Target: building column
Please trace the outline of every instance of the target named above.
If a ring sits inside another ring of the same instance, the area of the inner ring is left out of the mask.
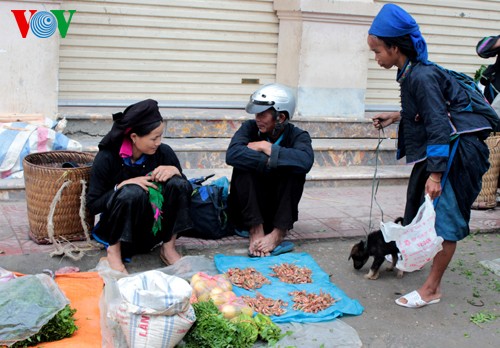
[[[0,86],[0,114],[39,114],[52,119],[56,118],[58,107],[58,78],[59,56],[59,44],[60,36],[57,27],[54,34],[46,38],[37,37],[29,27],[26,33],[27,37],[23,38],[19,27],[12,10],[25,10],[25,22],[20,27],[30,24],[30,10],[37,10],[37,12],[60,9],[61,1],[29,1],[0,1],[0,20],[2,24],[2,35],[0,35],[0,75],[2,79]]]
[[[364,117],[365,107],[364,101],[367,85],[367,66],[370,52],[366,41],[369,27],[376,13],[377,9],[372,0],[335,1],[329,0],[274,0],[274,7],[280,20],[276,81],[297,88],[297,106],[296,117],[311,117],[315,116],[328,117],[358,118]]]

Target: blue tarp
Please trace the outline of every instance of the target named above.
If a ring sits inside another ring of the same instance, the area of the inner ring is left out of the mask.
[[[364,309],[360,303],[356,300],[351,299],[340,289],[330,281],[328,274],[323,271],[315,261],[312,256],[307,253],[288,253],[276,256],[251,258],[246,256],[228,256],[220,254],[215,255],[214,259],[217,270],[221,273],[226,273],[228,269],[237,267],[241,269],[249,267],[253,267],[271,281],[271,284],[265,284],[261,288],[250,291],[234,286],[233,290],[237,296],[248,296],[255,297],[257,292],[267,298],[280,299],[288,303],[286,308],[286,313],[280,316],[270,316],[274,323],[298,322],[302,323],[327,321],[345,315],[361,315]],[[293,305],[292,296],[288,293],[299,290],[298,291],[304,290],[308,293],[329,293],[334,299],[340,300],[326,309],[317,313],[307,313],[292,309]],[[308,267],[312,272],[312,278],[313,282],[308,284],[291,284],[285,283],[274,277],[269,276],[274,271],[270,268],[283,263],[287,263],[294,264],[300,267]]]

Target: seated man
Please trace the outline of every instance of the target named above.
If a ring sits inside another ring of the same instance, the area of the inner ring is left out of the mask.
[[[287,87],[276,83],[263,86],[252,94],[246,108],[247,113],[255,114],[255,119],[245,121],[234,135],[227,150],[226,163],[233,167],[228,205],[229,217],[236,229],[249,231],[249,256],[261,257],[270,256],[281,243],[289,230],[298,219],[298,205],[302,195],[306,176],[313,164],[314,158],[310,135],[289,122],[295,112],[295,98],[293,92]]]

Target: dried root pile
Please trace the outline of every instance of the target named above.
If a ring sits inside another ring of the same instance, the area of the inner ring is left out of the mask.
[[[274,315],[275,316],[279,316],[287,312],[283,307],[289,306],[287,305],[289,304],[279,299],[276,300],[271,298],[267,298],[257,292],[257,296],[254,298],[247,296],[242,296],[242,297],[246,304],[250,307],[256,312],[261,313],[268,316]]]
[[[272,284],[269,280],[254,268],[252,267],[242,269],[238,268],[232,268],[227,271],[227,275],[232,284],[245,289],[249,290],[261,288],[265,284]]]
[[[305,267],[300,267],[296,265],[287,263],[282,264],[271,267],[274,273],[270,276],[279,278],[282,282],[294,284],[299,284],[312,283],[312,272],[309,268]]]
[[[321,291],[319,295],[312,293],[307,293],[303,290],[304,291],[295,291],[290,293],[291,296],[293,296],[294,306],[293,304],[293,309],[298,310],[309,313],[316,313],[325,309],[329,307],[333,304],[338,301],[329,294]]]

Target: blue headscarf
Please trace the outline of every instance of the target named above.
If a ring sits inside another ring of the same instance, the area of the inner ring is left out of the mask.
[[[373,21],[368,33],[379,37],[390,37],[388,38],[400,37],[409,34],[410,36],[417,54],[416,60],[426,65],[431,64],[428,60],[427,46],[425,41],[414,18],[402,8],[394,4],[385,4],[377,15]]]

